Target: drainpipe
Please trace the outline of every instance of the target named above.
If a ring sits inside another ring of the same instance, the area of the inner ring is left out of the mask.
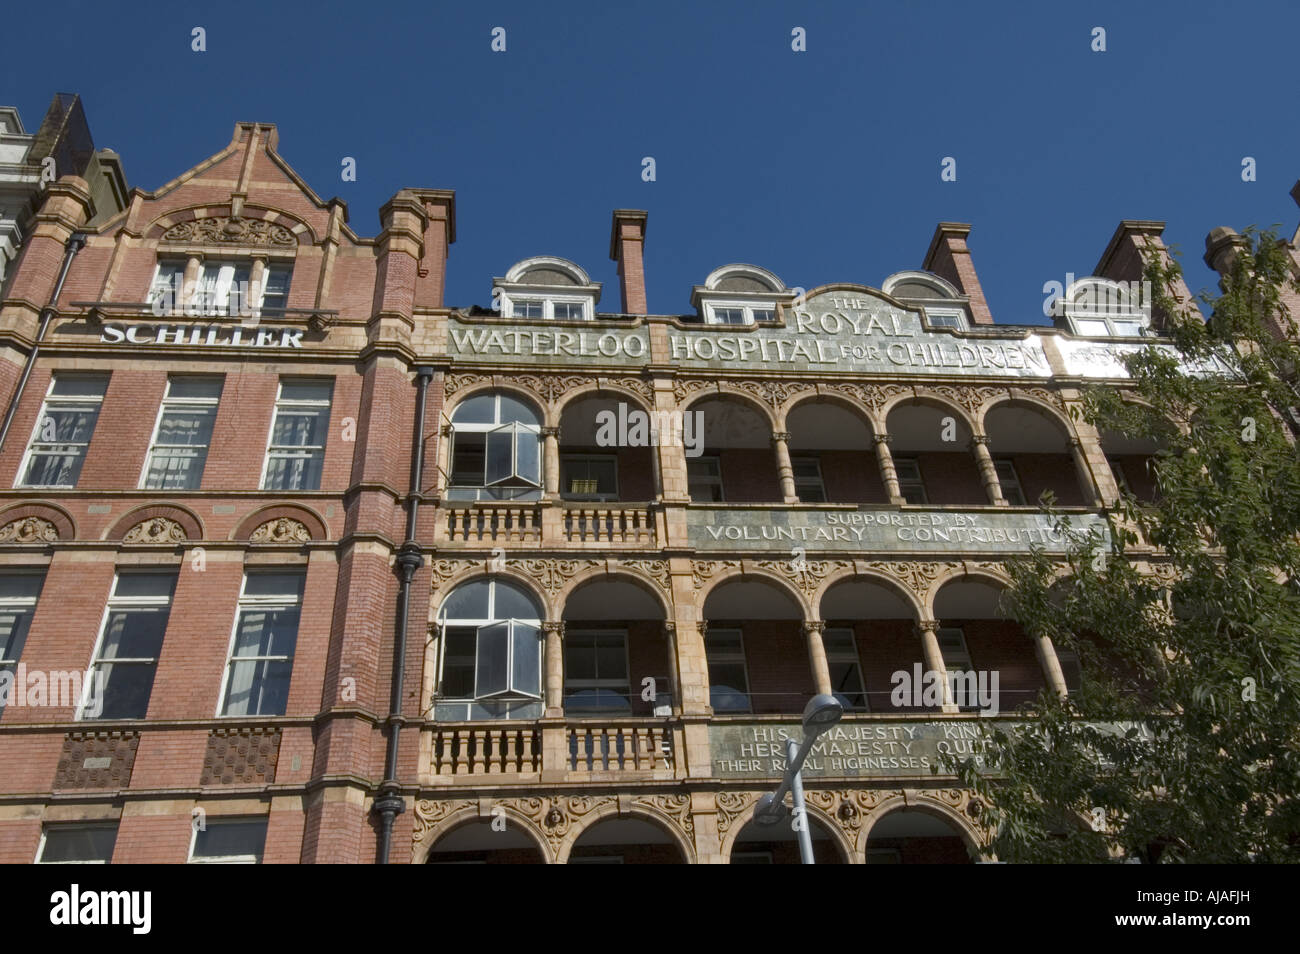
[[[60,271],[49,304],[42,310],[41,323],[36,340],[26,362],[15,392],[6,411],[3,423],[0,427],[0,450],[2,450],[13,419],[38,355],[41,342],[45,336],[50,322],[57,310],[55,306],[59,298],[73,259],[77,253],[85,245],[86,237],[81,233],[73,233],[67,241]]]
[[[404,721],[401,712],[411,584],[415,573],[424,563],[420,547],[416,540],[417,517],[421,494],[424,457],[423,453],[427,388],[434,371],[431,366],[416,367],[417,387],[415,429],[413,439],[413,458],[405,539],[397,554],[396,561],[401,577],[397,607],[397,614],[389,713],[386,723],[388,733],[384,779],[374,803],[374,810],[381,816],[377,864],[388,864],[395,818],[405,810],[397,776],[399,733]]]

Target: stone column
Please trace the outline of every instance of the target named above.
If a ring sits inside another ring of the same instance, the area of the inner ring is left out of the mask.
[[[813,675],[817,694],[832,694],[832,687],[828,663],[824,647],[823,634],[826,625],[824,621],[804,621],[802,625],[807,644],[811,670]]]
[[[772,443],[775,449],[778,475],[785,503],[799,503],[795,486],[792,466],[789,453],[788,444],[791,435],[787,432],[773,432],[772,437]]]
[[[984,435],[975,435],[972,439],[972,449],[978,465],[983,485],[990,502],[996,506],[1004,507],[1008,505],[1002,494],[994,463],[988,447],[991,439]]]
[[[559,426],[545,426],[540,429],[544,439],[543,455],[544,493],[548,498],[553,499],[559,495],[560,466],[559,455]]]
[[[682,710],[682,702],[680,658],[677,646],[677,632],[676,623],[671,620],[664,620],[661,625],[664,639],[669,656],[669,677],[674,681],[669,694],[674,715],[680,715]]]
[[[545,636],[545,718],[557,718],[563,716],[563,643],[564,623],[560,621],[545,621],[542,625]]]
[[[247,309],[252,319],[251,323],[255,325],[262,316],[260,308],[266,278],[267,262],[266,258],[259,256],[253,260],[247,292],[247,299],[244,298],[241,289],[239,300],[241,308],[241,319],[243,310]],[[277,315],[273,317],[284,317]]]
[[[198,255],[190,255],[183,274],[182,285],[182,300],[173,304],[173,313],[178,314],[204,314],[209,303],[204,302],[191,308],[191,303],[201,290],[199,283],[201,271],[202,257]]]
[[[921,620],[916,624],[921,637],[924,663],[926,672],[938,673],[942,683],[942,711],[946,713],[959,711],[952,699],[951,688],[947,676],[946,666],[943,659],[937,637],[938,620]]]
[[[1093,478],[1081,440],[1076,437],[1069,440],[1071,452],[1082,496],[1086,504],[1099,509],[1104,506],[1097,483]]]
[[[906,502],[901,493],[899,482],[891,451],[889,446],[892,441],[892,436],[887,434],[877,434],[874,438],[877,460],[882,481],[891,504],[901,504]]]
[[[1036,652],[1048,686],[1063,699],[1068,696],[1068,687],[1056,652],[1050,638],[1044,635],[1034,638]]]

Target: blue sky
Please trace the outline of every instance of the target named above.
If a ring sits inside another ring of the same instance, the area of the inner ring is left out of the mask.
[[[970,221],[973,257],[997,322],[1042,322],[1043,283],[1090,272],[1121,218],[1165,219],[1167,241],[1181,247],[1193,291],[1215,280],[1201,260],[1205,233],[1217,225],[1282,224],[1288,237],[1300,213],[1286,193],[1300,176],[1300,130],[1294,69],[1300,10],[1296,3],[982,3],[910,0],[832,3],[595,3],[321,3],[221,3],[185,10],[175,3],[104,3],[13,4],[5,10],[6,54],[0,64],[0,100],[19,107],[29,129],[37,125],[54,91],[81,93],[97,143],[121,152],[130,185],[152,190],[226,145],[236,120],[270,121],[279,126],[280,152],[321,196],[347,199],[353,229],[373,236],[380,204],[404,186],[448,188],[457,192],[458,236],[449,263],[448,304],[489,303],[492,279],[524,256],[553,253],[575,260],[605,285],[601,310],[618,310],[617,274],[607,254],[611,211],[617,207],[649,209],[646,266],[651,312],[686,312],[691,288],[718,265],[741,260],[772,269],[793,287],[847,280],[877,286],[891,272],[920,265],[937,221]],[[357,158],[357,182],[340,181],[343,156]],[[944,156],[957,159],[957,182],[939,180]],[[806,29],[807,52],[791,52],[791,29]],[[207,31],[207,52],[190,50],[193,26]],[[1241,181],[1244,156],[1257,160],[1257,182]],[[491,30],[506,28],[506,52],[491,51]],[[1107,52],[1090,50],[1095,26],[1106,29]],[[656,159],[657,181],[641,181],[644,156]]]

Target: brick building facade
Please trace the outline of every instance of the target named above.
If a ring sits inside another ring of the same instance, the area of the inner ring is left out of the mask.
[[[968,744],[978,716],[954,698],[897,700],[894,675],[914,668],[997,673],[1003,710],[1072,684],[1073,662],[1001,617],[1002,561],[1034,544],[1062,551],[1067,542],[1035,505],[1044,490],[1085,530],[1124,483],[1153,494],[1143,461],[1154,448],[1096,432],[1069,414],[1087,381],[1122,381],[1115,354],[1153,331],[1128,289],[1140,278],[1140,248],[1160,246],[1160,222],[1122,222],[1092,277],[1065,288],[1057,327],[993,325],[960,224],[941,223],[920,268],[868,285],[838,284],[801,292],[759,266],[721,266],[692,291],[693,315],[646,315],[645,212],[615,210],[609,248],[620,278],[618,309],[600,308],[601,289],[577,263],[539,255],[482,280],[494,306],[452,309],[443,300],[448,250],[456,235],[453,192],[404,188],[383,206],[376,238],[357,235],[341,200],[322,201],[277,154],[274,126],[239,123],[229,146],[153,193],[135,189],[121,214],[94,225],[87,183],[67,176],[50,187],[0,311],[0,397],[13,409],[0,454],[0,664],[13,689],[0,718],[0,860],[355,862],[776,862],[797,859],[793,832],[753,823],[755,801],[780,775],[779,745],[813,692],[834,693],[848,711],[807,767],[807,805],[819,861],[972,861],[987,841],[979,804],[928,764]],[[1098,290],[1118,293],[1105,311],[1090,304]]]

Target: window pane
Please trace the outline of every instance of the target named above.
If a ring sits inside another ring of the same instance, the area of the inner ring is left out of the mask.
[[[281,596],[296,599],[301,595],[304,583],[304,575],[300,573],[271,573],[257,572],[247,574],[244,586],[244,595],[249,596]]]
[[[15,662],[20,658],[33,613],[33,608],[6,608],[0,608],[0,660]]]
[[[485,470],[485,451],[486,437],[483,433],[463,432],[453,432],[453,439],[451,483],[461,486],[483,486]]]
[[[94,861],[109,862],[112,856],[117,832],[116,826],[108,827],[60,827],[46,828],[44,846],[40,860],[44,863],[90,862]]]
[[[491,580],[481,579],[465,583],[457,587],[445,600],[442,607],[442,617],[447,620],[490,620],[489,599]]]
[[[293,656],[299,622],[299,608],[295,606],[286,608],[244,608],[241,613],[233,654],[237,656]]]
[[[253,821],[209,821],[204,829],[196,833],[192,857],[197,858],[212,858],[238,856],[254,856],[260,861],[263,854],[268,821],[260,819]]]
[[[164,449],[155,451],[151,456],[148,470],[145,481],[145,487],[149,489],[197,489],[201,483],[201,477],[206,457],[206,447],[195,450],[187,449]]]
[[[176,581],[176,573],[123,573],[118,576],[113,593],[114,597],[152,597],[162,599],[170,598]]]
[[[514,442],[513,425],[503,429],[490,432],[486,434],[486,483],[490,485],[509,479],[513,476],[512,458]]]
[[[539,420],[536,411],[527,403],[507,393],[502,393],[500,397],[500,414],[499,423],[506,423],[517,422],[531,426],[538,426]]]
[[[292,670],[292,661],[252,660],[248,661],[237,661],[232,665],[226,703],[223,714],[229,716],[260,715],[283,715],[286,709],[288,691]]]
[[[280,408],[276,414],[271,443],[279,447],[293,447],[322,446],[325,442],[325,435],[329,413],[328,408],[302,409],[297,408],[289,409]]]
[[[475,659],[477,636],[477,630],[472,627],[448,627],[445,631],[444,657],[441,695],[448,698],[471,698],[474,691]]]
[[[282,453],[273,453],[268,461],[266,482],[264,489],[283,490],[314,490],[319,489],[323,466],[323,451],[305,452],[289,456]]]
[[[103,672],[104,686],[101,711],[94,713],[87,711],[86,716],[104,719],[143,719],[146,715],[156,668],[155,664],[126,663],[122,664],[104,664],[96,668],[98,672]]]
[[[223,378],[211,376],[174,376],[169,379],[167,397],[172,398],[205,399],[216,400],[220,397],[223,387]]]
[[[326,381],[291,379],[283,379],[280,386],[280,399],[287,401],[312,401],[327,402],[331,400],[332,390],[332,381]]]
[[[496,423],[496,399],[494,394],[479,394],[460,403],[453,412],[452,419],[453,423],[466,424],[470,423],[489,424]]]
[[[594,635],[577,633],[565,634],[565,672],[566,680],[594,680],[597,674]]]
[[[210,441],[216,408],[164,407],[159,423],[157,443],[172,445],[207,445]]]
[[[513,651],[513,668],[511,682],[511,688],[518,692],[535,696],[540,694],[540,667],[541,633],[539,627],[517,622],[512,625],[514,646]]]
[[[516,436],[516,446],[517,458],[516,475],[522,480],[534,485],[540,484],[540,434],[520,430]]]
[[[101,405],[97,403],[92,405],[65,405],[57,407],[47,407],[40,423],[37,439],[38,443],[88,443],[92,435],[99,411]]]
[[[9,573],[0,576],[0,600],[23,599],[34,599],[39,596],[43,583],[44,573]]]
[[[102,398],[106,390],[107,378],[102,376],[92,376],[57,374],[49,392],[50,396],[69,396]]]
[[[478,634],[478,653],[476,675],[476,696],[483,696],[506,691],[509,687],[508,659],[510,635],[510,624],[504,622],[481,627]]]
[[[520,587],[502,580],[495,581],[495,605],[492,618],[503,619],[540,620],[540,610],[531,596]]]

